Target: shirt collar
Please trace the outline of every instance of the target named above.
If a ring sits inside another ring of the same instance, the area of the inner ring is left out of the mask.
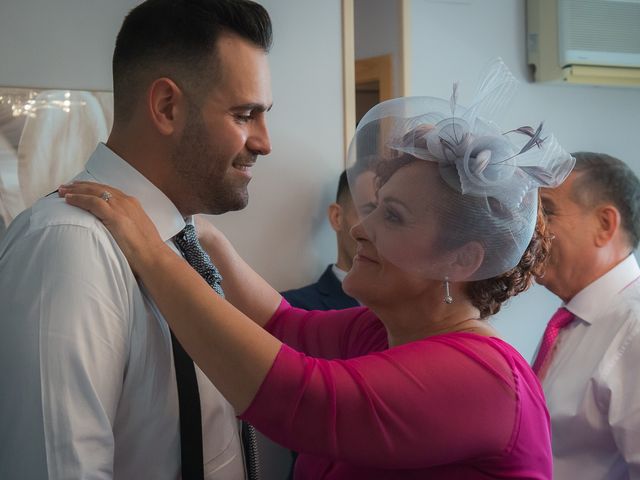
[[[339,281],[341,284],[348,272],[345,271],[341,269],[336,265],[334,265],[336,264],[332,265],[332,271],[333,273]]]
[[[140,202],[144,210],[151,219],[158,231],[161,237],[165,242],[172,238],[184,228],[186,220],[191,221],[191,217],[183,218],[177,208],[167,196],[131,165],[116,154],[104,144],[100,143],[86,164],[86,170],[96,181],[116,187],[128,195],[136,197]]]
[[[601,312],[607,310],[614,296],[626,288],[626,287],[640,276],[640,268],[634,255],[632,253],[624,260],[602,276],[590,284],[573,297],[565,307],[579,318],[590,324],[594,322],[597,318],[602,318]]]

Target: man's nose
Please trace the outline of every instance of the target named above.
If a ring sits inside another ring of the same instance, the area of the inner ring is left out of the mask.
[[[249,150],[260,155],[268,155],[272,149],[269,133],[264,115],[254,123],[254,127],[249,138],[247,140],[247,146]]]

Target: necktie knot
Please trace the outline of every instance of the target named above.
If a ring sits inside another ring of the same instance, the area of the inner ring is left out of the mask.
[[[554,314],[548,323],[548,328],[554,328],[560,330],[569,324],[573,319],[574,315],[564,307],[560,307]]]
[[[548,323],[543,335],[542,341],[537,355],[532,368],[535,373],[540,376],[542,367],[550,360],[551,354],[560,330],[567,326],[575,318],[573,314],[565,308],[562,307],[557,310]]]
[[[209,256],[201,246],[198,240],[196,231],[194,225],[188,224],[174,237],[174,241],[188,262],[205,280],[219,295],[224,297],[223,291],[221,286],[222,276],[212,262]]]

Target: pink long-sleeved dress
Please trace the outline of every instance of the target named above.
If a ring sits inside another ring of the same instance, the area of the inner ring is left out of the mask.
[[[509,345],[499,339],[470,333],[454,333],[435,336],[388,349],[386,332],[382,324],[370,310],[362,308],[323,312],[295,309],[284,300],[265,328],[284,343],[256,396],[242,417],[274,440],[300,453],[295,470],[295,479],[373,479],[552,479],[552,465],[549,418],[540,384],[525,360]]]

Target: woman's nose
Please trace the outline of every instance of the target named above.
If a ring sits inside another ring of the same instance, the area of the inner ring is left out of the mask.
[[[351,228],[350,233],[351,237],[356,241],[369,240],[369,237],[366,232],[363,225],[363,221],[362,220],[357,223]]]

